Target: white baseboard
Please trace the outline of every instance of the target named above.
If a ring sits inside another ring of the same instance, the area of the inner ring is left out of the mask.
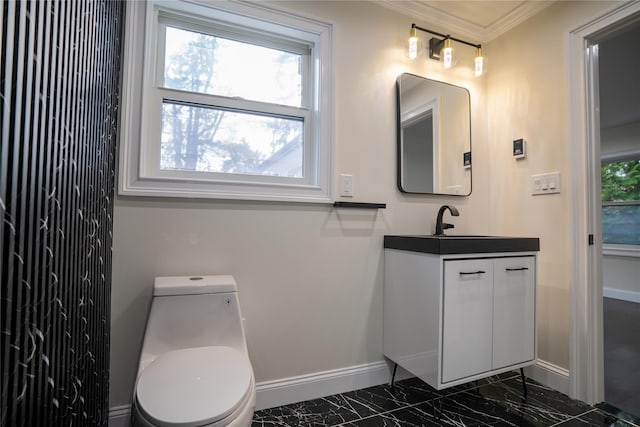
[[[529,367],[525,367],[525,372],[528,377],[540,383],[556,390],[566,395],[569,395],[570,387],[569,370],[558,366],[543,360],[538,359],[537,364]]]
[[[312,374],[281,380],[259,383],[257,387],[256,410],[264,409],[317,398],[387,383],[391,380],[392,363],[381,361],[363,365]],[[527,376],[540,383],[568,395],[570,387],[569,370],[539,359],[536,365],[525,368]],[[412,374],[399,367],[395,380],[400,380],[412,377]]]
[[[385,361],[380,361],[361,365],[310,374],[277,380],[261,382],[256,385],[256,410],[260,410],[323,397],[378,385],[390,382],[393,368],[393,363]],[[569,371],[545,361],[539,359],[537,365],[525,368],[527,376],[542,384],[557,390],[565,394],[569,394]],[[109,409],[109,427],[129,427],[131,409],[130,404]],[[396,376],[397,381],[409,378],[414,376],[399,366]]]
[[[336,394],[369,387],[390,382],[393,366],[390,362],[380,361],[367,364],[321,372],[278,380],[256,383],[256,410],[270,408],[302,401],[315,399]],[[109,412],[109,427],[130,427],[131,405],[125,405],[111,408]],[[402,368],[398,367],[395,380],[399,381],[414,376]]]
[[[361,365],[321,372],[278,380],[262,382],[257,384],[256,401],[256,410],[264,409],[323,397],[382,384],[390,382],[393,364],[385,361],[380,361]],[[399,367],[396,374],[396,380],[401,380],[414,376],[403,369]]]
[[[617,299],[631,302],[640,303],[640,292],[635,291],[623,290],[613,288],[603,287],[603,296],[605,297]]]
[[[124,405],[110,408],[109,413],[109,420],[108,427],[130,427],[131,405]]]

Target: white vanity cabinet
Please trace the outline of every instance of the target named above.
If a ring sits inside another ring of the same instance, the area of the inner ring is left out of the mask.
[[[533,364],[536,359],[535,309],[536,263],[536,252],[506,253],[458,254],[441,255],[386,248],[385,253],[384,311],[384,355],[434,387],[440,389]]]

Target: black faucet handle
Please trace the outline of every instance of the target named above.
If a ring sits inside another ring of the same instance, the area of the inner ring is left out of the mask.
[[[443,223],[442,226],[443,231],[445,229],[452,229],[456,227],[452,224],[448,223]]]

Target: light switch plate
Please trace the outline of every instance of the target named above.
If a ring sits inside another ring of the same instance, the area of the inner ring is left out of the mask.
[[[340,196],[345,197],[353,197],[353,176],[346,174],[340,174]]]
[[[555,194],[560,193],[561,187],[561,177],[560,172],[554,172],[550,173],[531,175],[531,195]]]

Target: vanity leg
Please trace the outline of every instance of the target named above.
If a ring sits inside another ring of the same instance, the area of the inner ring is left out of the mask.
[[[526,378],[524,374],[524,369],[522,368],[520,368],[520,374],[523,387],[523,392],[525,399],[527,396],[527,391]]]
[[[394,386],[395,378],[397,370],[398,364],[396,363],[395,362],[394,367],[391,380],[391,384],[389,384],[393,387]]]
[[[441,419],[443,411],[443,404],[444,398],[440,397],[442,398],[437,399],[437,405],[435,402],[433,407],[434,413],[434,418],[439,421]]]

